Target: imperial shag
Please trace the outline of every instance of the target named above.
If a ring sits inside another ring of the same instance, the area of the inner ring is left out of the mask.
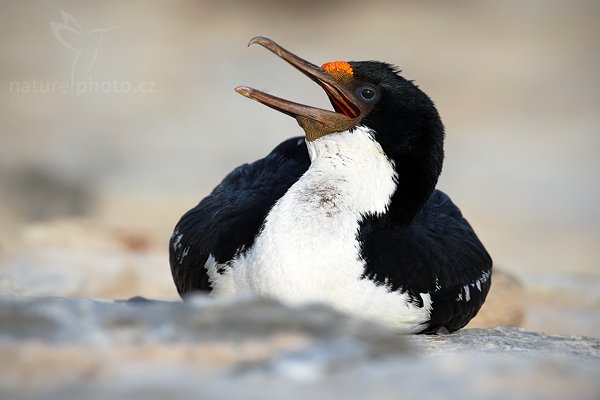
[[[170,266],[175,283],[181,297],[200,290],[219,297],[249,292],[278,299],[288,304],[324,302],[339,310],[388,325],[402,333],[421,333],[457,330],[467,324],[482,306],[491,284],[492,260],[470,225],[448,196],[435,188],[443,163],[444,128],[435,106],[426,94],[389,64],[375,61],[327,63],[319,67],[300,58],[263,36],[250,40],[268,49],[310,78],[324,89],[336,111],[330,111],[288,101],[248,87],[237,87],[236,92],[295,118],[306,135],[284,141],[263,159],[236,168],[205,198],[178,221],[170,242]]]

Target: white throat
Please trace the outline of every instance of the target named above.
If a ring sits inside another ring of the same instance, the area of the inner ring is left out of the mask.
[[[358,127],[353,131],[327,135],[315,141],[307,142],[307,146],[311,162],[310,168],[290,190],[287,197],[295,186],[304,191],[313,192],[319,200],[324,190],[337,195],[336,199],[340,206],[348,207],[348,211],[359,217],[365,214],[373,214],[385,212],[396,187],[397,175],[394,169],[393,162],[389,160],[379,144],[375,139],[371,130],[364,127]]]

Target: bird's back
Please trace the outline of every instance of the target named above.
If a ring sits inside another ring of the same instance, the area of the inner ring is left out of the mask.
[[[171,271],[179,294],[183,296],[194,291],[210,291],[211,287],[204,265],[211,254],[220,265],[229,261],[240,251],[251,246],[268,212],[278,199],[282,197],[292,184],[308,169],[310,162],[304,138],[296,137],[283,142],[264,158],[250,164],[244,164],[235,169],[203,200],[180,219],[170,240],[170,259]]]

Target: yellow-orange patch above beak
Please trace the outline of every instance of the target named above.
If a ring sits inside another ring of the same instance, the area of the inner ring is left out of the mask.
[[[351,66],[347,62],[339,61],[334,61],[336,62],[331,62],[323,64],[322,67],[326,72],[338,81],[344,83],[349,82],[353,75],[353,70]]]

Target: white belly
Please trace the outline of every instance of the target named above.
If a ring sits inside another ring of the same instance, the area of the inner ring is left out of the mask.
[[[362,278],[364,265],[356,235],[363,215],[385,212],[395,188],[395,172],[393,166],[367,131],[359,129],[351,133],[346,132],[327,136],[309,144],[312,163],[309,169],[271,209],[251,249],[241,252],[225,266],[219,266],[211,256],[206,265],[215,296],[252,292],[275,298],[292,305],[314,302],[324,302],[342,311],[378,321],[407,333],[422,330],[421,324],[429,320],[431,302],[428,295],[422,294],[424,307],[416,307],[408,301],[408,296],[400,292],[391,292],[387,286]],[[224,273],[216,272],[223,267]]]

